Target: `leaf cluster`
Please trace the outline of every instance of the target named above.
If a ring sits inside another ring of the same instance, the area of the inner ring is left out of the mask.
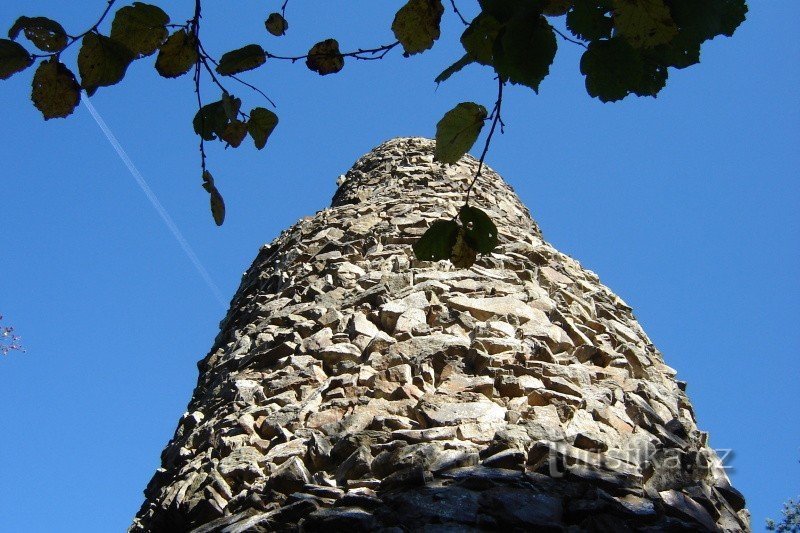
[[[199,137],[203,186],[211,194],[212,214],[218,224],[224,219],[224,205],[206,167],[205,142],[219,140],[234,149],[249,135],[257,149],[263,149],[279,120],[276,114],[264,107],[254,106],[248,115],[241,111],[242,102],[222,84],[230,79],[253,89],[272,103],[264,93],[238,76],[278,60],[304,63],[308,69],[323,76],[342,72],[346,59],[377,60],[399,46],[406,58],[430,50],[440,38],[445,6],[441,0],[407,0],[394,14],[390,26],[395,43],[343,53],[336,38],[325,38],[310,46],[307,53],[294,56],[272,55],[260,43],[245,44],[221,54],[217,60],[205,51],[200,35],[202,0],[196,0],[194,17],[183,24],[171,24],[169,15],[159,6],[135,1],[116,10],[107,35],[99,28],[117,0],[110,0],[97,22],[86,32],[71,36],[60,23],[45,17],[19,17],[10,28],[7,39],[0,39],[0,79],[7,79],[39,62],[33,77],[31,100],[46,120],[69,116],[80,101],[81,90],[91,97],[99,88],[118,84],[125,76],[131,63],[156,54],[155,69],[164,78],[176,78],[193,71],[198,107],[192,126]],[[579,67],[589,95],[605,103],[620,100],[630,95],[655,96],[665,87],[670,69],[682,69],[699,62],[701,43],[720,35],[730,36],[743,21],[748,10],[744,0],[478,0],[480,11],[474,19],[466,21],[453,0],[448,3],[465,26],[459,40],[464,54],[434,79],[438,85],[473,63],[490,69],[498,81],[498,98],[492,111],[474,102],[461,102],[447,112],[437,124],[435,160],[453,164],[473,147],[488,120],[491,124],[475,178],[479,176],[495,128],[504,126],[500,113],[503,85],[517,83],[538,93],[556,57],[559,40],[584,48]],[[471,185],[459,220],[434,224],[430,238],[422,240],[420,257],[448,258],[459,264],[472,264],[474,253],[486,253],[483,241],[474,241],[461,215],[472,212],[468,202]],[[264,38],[282,37],[289,29],[284,1],[279,12],[269,13],[264,22]],[[77,42],[80,46],[77,56],[77,75],[61,61],[61,53]],[[219,89],[220,99],[204,104],[200,89],[204,76]],[[38,51],[33,53],[19,42],[23,36]],[[481,217],[466,215],[473,224]]]

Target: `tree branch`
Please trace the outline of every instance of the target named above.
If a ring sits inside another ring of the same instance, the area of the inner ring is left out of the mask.
[[[468,205],[471,192],[477,180],[481,175],[487,153],[494,133],[498,124],[501,126],[501,133],[504,133],[504,124],[501,117],[501,110],[503,95],[503,88],[505,84],[504,80],[498,75],[498,95],[493,109],[488,119],[492,120],[491,127],[486,139],[479,161],[478,168],[474,177],[468,188],[464,205]]]

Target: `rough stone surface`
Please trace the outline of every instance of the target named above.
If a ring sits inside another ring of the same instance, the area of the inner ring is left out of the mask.
[[[200,377],[188,408],[166,449],[130,531],[542,531],[749,531],[749,518],[742,495],[732,487],[697,424],[684,388],[634,318],[629,307],[578,262],[550,247],[511,188],[486,168],[469,201],[491,215],[499,229],[499,247],[467,269],[415,260],[410,246],[434,220],[455,216],[478,164],[471,156],[450,167],[432,162],[433,141],[415,138],[388,141],[360,159],[342,179],[331,207],[298,222],[262,249],[243,279],[210,353],[199,363]]]

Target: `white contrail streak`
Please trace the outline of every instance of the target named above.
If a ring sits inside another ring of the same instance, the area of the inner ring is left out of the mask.
[[[183,235],[144,178],[135,166],[110,129],[88,98],[83,97],[82,102],[104,134],[140,188],[179,244],[195,268],[215,297],[223,307],[227,307],[227,303],[216,285]]]

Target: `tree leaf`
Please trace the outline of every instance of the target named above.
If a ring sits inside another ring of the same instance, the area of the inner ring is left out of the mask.
[[[591,41],[610,38],[613,27],[613,19],[609,16],[612,6],[609,1],[602,1],[598,3],[596,0],[574,0],[574,4],[567,14],[566,21],[567,28],[577,38],[587,41]]]
[[[135,56],[148,56],[154,53],[165,40],[168,34],[166,27],[170,20],[168,15],[159,7],[135,1],[132,6],[125,6],[118,10],[112,23],[110,37],[125,46]]]
[[[419,240],[411,246],[417,259],[423,261],[437,261],[451,258],[452,249],[456,242],[457,236],[460,229],[458,223],[453,220],[436,220],[431,226],[422,236]]]
[[[465,30],[460,39],[462,45],[469,56],[475,61],[483,65],[492,65],[493,50],[495,42],[502,26],[500,22],[492,16],[485,13],[481,13],[470,23],[469,27]]]
[[[732,36],[740,24],[745,20],[748,8],[744,0],[705,0],[701,2],[694,0],[669,0],[666,2],[669,7],[672,18],[679,28],[686,41],[699,44],[718,35]]]
[[[232,120],[220,134],[220,138],[233,148],[237,148],[241,143],[247,134],[248,128],[247,123],[237,120]]]
[[[210,195],[210,208],[216,225],[220,226],[223,224],[225,217],[225,206],[223,198],[214,184],[214,180],[210,172],[204,169],[203,174],[203,187]]]
[[[545,17],[534,13],[516,17],[509,21],[504,30],[499,36],[494,49],[493,63],[496,71],[499,75],[512,83],[526,85],[538,93],[540,83],[549,73],[549,68],[555,58],[557,43],[555,34]]]
[[[465,230],[459,226],[456,239],[451,251],[450,260],[453,265],[458,268],[470,268],[474,263],[477,257],[477,253],[467,242],[465,238]]]
[[[39,49],[46,52],[58,52],[66,48],[68,41],[67,33],[60,23],[45,17],[27,17],[23,16],[18,18],[7,34],[11,40],[15,40],[21,31],[24,31],[26,37]]]
[[[257,149],[263,149],[270,135],[279,122],[278,117],[271,111],[260,107],[256,107],[251,111],[248,126],[248,131],[253,140]]]
[[[264,64],[267,58],[266,53],[260,45],[252,44],[226,53],[222,56],[216,69],[219,74],[228,76],[255,69]]]
[[[223,93],[221,101],[222,101],[225,112],[228,119],[232,121],[237,119],[241,105],[241,99],[235,97],[226,92]]]
[[[338,42],[334,39],[328,39],[315,44],[310,50],[306,62],[307,67],[311,70],[323,75],[339,72],[344,67],[344,58],[340,52]]]
[[[616,34],[625,38],[635,48],[649,48],[669,42],[678,33],[678,29],[671,17],[670,11],[662,0],[615,0],[614,23]]]
[[[269,33],[275,36],[284,36],[289,26],[285,18],[279,13],[271,13],[265,22],[265,27]]]
[[[444,8],[440,0],[410,0],[397,11],[391,27],[396,38],[402,44],[406,56],[417,54],[429,49],[440,36],[440,24]]]
[[[13,41],[6,39],[0,39],[0,79],[4,80],[10,78],[13,74],[23,71],[33,63],[33,59],[24,47]]]
[[[437,123],[436,140],[434,159],[439,162],[454,164],[473,146],[484,124],[487,114],[486,108],[473,102],[462,102],[446,113],[441,120]]]
[[[96,33],[88,33],[83,39],[81,48],[78,55],[78,67],[82,86],[90,96],[100,87],[113,85],[122,80],[128,67],[133,59],[132,53],[124,46],[110,38]]]
[[[544,0],[542,11],[545,16],[561,16],[567,13],[573,3],[573,0]]]
[[[41,111],[45,120],[66,117],[72,113],[80,100],[80,87],[74,75],[66,66],[52,57],[50,60],[41,62],[33,77],[31,98],[35,107]]]
[[[580,66],[581,72],[586,76],[585,85],[588,93],[604,102],[615,101],[622,99],[639,86],[643,76],[643,67],[642,58],[632,46],[625,40],[617,36],[609,40],[594,41],[590,43],[587,50],[581,58]]]
[[[466,66],[474,62],[474,60],[467,53],[465,55],[446,69],[436,77],[434,81],[438,84],[446,80],[454,74],[458,72]]]
[[[198,59],[196,44],[196,38],[192,35],[188,34],[185,30],[178,30],[167,39],[165,43],[161,46],[155,65],[157,72],[163,77],[170,78],[174,78],[182,75],[189,71],[196,63]]]
[[[222,100],[205,105],[199,109],[193,120],[193,125],[195,133],[199,135],[205,140],[214,140],[223,133],[229,122],[229,119]]]
[[[485,212],[475,207],[464,205],[459,212],[459,218],[463,224],[464,240],[474,250],[481,253],[489,253],[494,250],[498,243],[498,232],[496,226]]]

